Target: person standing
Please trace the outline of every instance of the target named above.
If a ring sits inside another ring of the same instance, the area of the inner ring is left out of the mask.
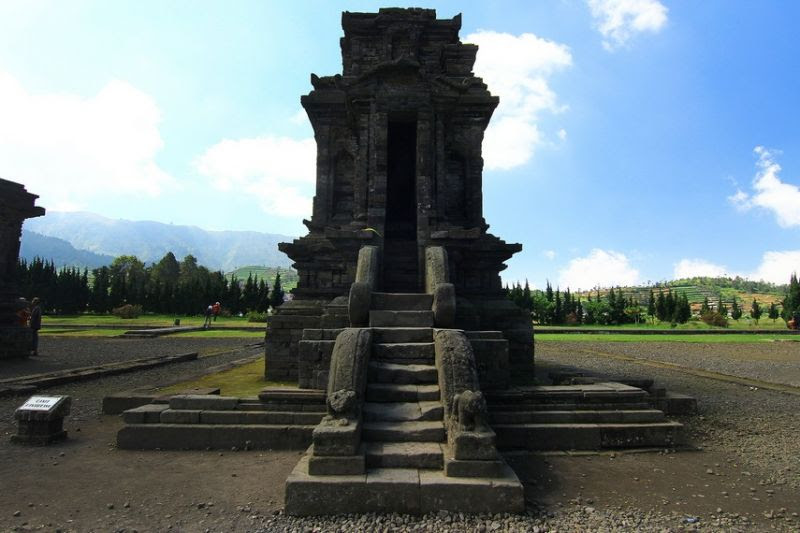
[[[212,307],[213,313],[213,321],[216,322],[218,316],[221,310],[221,306],[220,302],[216,302]]]
[[[213,306],[209,304],[204,313],[205,318],[203,326],[204,329],[208,329],[210,327],[212,318],[213,310]]]
[[[38,334],[41,327],[42,312],[40,305],[40,301],[38,297],[34,297],[31,302],[32,307],[30,317],[30,328],[32,332],[32,349],[31,356],[38,356]]]

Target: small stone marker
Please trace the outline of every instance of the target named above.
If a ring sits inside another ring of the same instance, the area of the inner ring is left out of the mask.
[[[18,433],[11,437],[12,442],[24,444],[45,445],[66,438],[67,433],[63,428],[63,421],[65,416],[70,413],[71,401],[70,396],[32,396],[21,406],[15,412],[15,417],[18,422]]]

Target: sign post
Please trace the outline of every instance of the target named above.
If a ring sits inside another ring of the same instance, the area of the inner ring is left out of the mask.
[[[63,428],[64,417],[70,412],[71,400],[70,396],[32,396],[21,406],[15,412],[15,418],[18,423],[18,433],[11,437],[12,442],[23,444],[40,445],[46,445],[66,438],[67,433]]]

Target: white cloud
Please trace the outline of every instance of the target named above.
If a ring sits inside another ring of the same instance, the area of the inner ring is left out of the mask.
[[[790,250],[788,251],[769,251],[764,254],[761,262],[755,272],[747,276],[749,279],[762,280],[778,284],[787,284],[792,273],[800,273],[800,250]]]
[[[717,265],[702,259],[684,259],[675,265],[674,272],[674,279],[686,278],[698,276],[719,277],[740,277],[753,280],[761,280],[778,284],[784,284],[788,283],[790,276],[793,272],[800,272],[800,250],[789,250],[785,251],[767,251],[763,255],[760,263],[753,272],[731,272],[725,266]]]
[[[752,184],[753,191],[752,195],[739,190],[727,199],[738,209],[744,212],[757,206],[772,212],[775,216],[778,224],[783,227],[789,227],[800,226],[800,186],[781,181],[779,174],[782,168],[775,160],[777,152],[769,150],[761,146],[757,146],[754,151],[759,157],[757,164],[758,170]]]
[[[301,125],[309,123],[308,116],[304,108],[301,108],[288,119],[292,124]]]
[[[112,80],[95,95],[87,98],[65,93],[50,93],[34,94],[8,73],[0,72],[0,170],[4,178],[24,183],[28,190],[41,196],[39,204],[54,210],[72,210],[84,208],[91,199],[132,193],[156,196],[166,189],[175,187],[177,182],[156,163],[155,157],[164,145],[158,128],[161,118],[159,108],[149,95],[121,80]]]
[[[484,30],[465,36],[465,41],[477,44],[479,48],[474,71],[484,79],[492,93],[500,97],[500,103],[487,129],[483,145],[483,155],[487,170],[506,170],[528,163],[536,147],[543,142],[542,135],[537,125],[537,119],[542,112],[558,113],[567,108],[558,104],[556,95],[548,84],[549,77],[555,72],[571,66],[572,57],[567,46],[526,33],[518,36]]]
[[[673,279],[679,279],[695,277],[722,277],[731,275],[725,266],[717,265],[702,259],[683,259],[674,266]]]
[[[256,198],[264,211],[272,215],[289,217],[310,216],[315,179],[316,145],[313,138],[299,140],[283,137],[267,136],[234,140],[224,140],[211,147],[197,159],[195,164],[198,171],[209,179],[211,185],[222,191],[236,190]]]
[[[559,284],[562,288],[569,287],[575,290],[582,289],[589,289],[597,286],[604,287],[617,286],[628,286],[640,283],[639,271],[631,265],[628,258],[622,253],[597,249],[593,249],[588,256],[572,259],[566,268],[559,272]]]
[[[562,142],[566,140],[567,136],[567,131],[564,129],[562,128],[558,130],[557,135],[558,137]]]
[[[553,250],[544,250],[542,253],[543,256],[550,260],[552,260],[556,257],[557,253]]]
[[[658,32],[666,24],[668,9],[657,0],[587,0],[590,9],[598,30],[604,37],[603,45],[605,49],[611,51],[624,45],[632,37],[636,34],[644,32]]]

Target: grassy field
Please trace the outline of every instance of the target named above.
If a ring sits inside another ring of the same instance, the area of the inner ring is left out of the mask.
[[[274,382],[266,381],[264,377],[265,367],[265,360],[261,358],[251,363],[221,372],[204,376],[198,379],[179,383],[161,390],[166,394],[179,392],[191,388],[220,387],[220,395],[245,397],[250,396],[257,396],[260,391],[267,386],[276,387],[286,387],[297,388],[297,384],[292,382]]]
[[[208,338],[234,338],[253,339],[257,341],[264,339],[264,331],[245,331],[230,329],[212,329],[207,330],[178,333],[170,336],[173,337]],[[66,337],[114,337],[122,335],[125,329],[107,329],[101,328],[79,329],[49,329],[44,329],[40,332],[40,336]]]
[[[111,315],[104,315],[82,314],[83,315],[60,316],[43,316],[43,326],[80,325],[102,326],[107,325],[136,327],[141,326],[165,327],[174,325],[175,318],[180,319],[181,326],[201,326],[204,322],[204,316],[185,316],[150,314],[146,314],[134,319],[124,319]],[[260,323],[251,323],[244,317],[220,317],[211,324],[215,327],[238,326],[258,326]]]
[[[535,341],[540,342],[637,342],[641,343],[648,342],[676,342],[712,344],[725,343],[753,343],[776,342],[800,342],[800,336],[795,336],[760,334],[696,335],[665,334],[649,335],[616,333],[606,334],[562,334],[558,333],[548,334],[535,334]]]
[[[638,324],[629,324],[608,326],[600,325],[558,326],[540,326],[555,329],[561,328],[568,329],[572,328],[612,330],[648,329],[671,330],[720,330],[755,329],[768,331],[773,330],[787,330],[786,322],[781,318],[775,320],[774,322],[770,319],[762,318],[757,325],[753,320],[743,319],[736,321],[730,319],[728,328],[723,328],[712,326],[698,320],[691,320],[684,324],[678,324],[673,328],[669,322],[657,322],[654,324],[649,322],[645,322]]]

